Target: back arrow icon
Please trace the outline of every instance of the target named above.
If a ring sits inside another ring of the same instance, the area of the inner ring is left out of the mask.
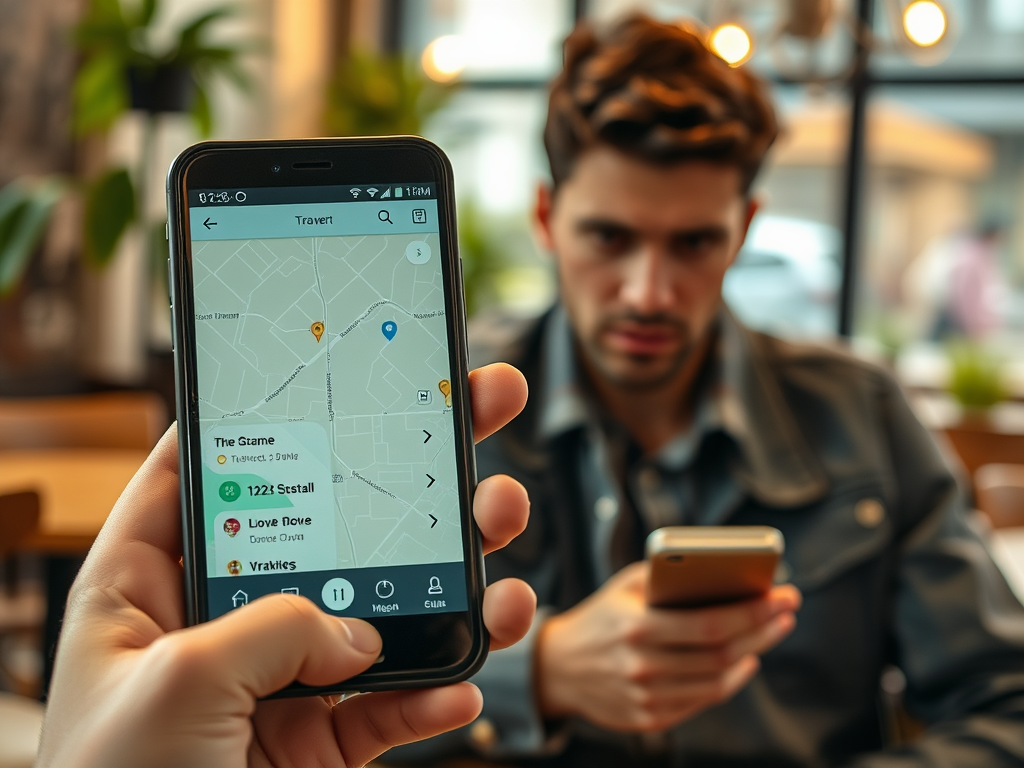
[[[432,436],[431,432],[430,434],[426,429],[422,430],[426,435],[426,439],[422,442],[427,443]]]
[[[434,484],[435,480],[429,473],[425,475],[431,480],[428,484],[427,488],[429,488]]]
[[[212,228],[212,226],[216,226],[219,222],[211,222],[210,218],[208,216],[205,221],[203,223],[204,225],[208,230]]]

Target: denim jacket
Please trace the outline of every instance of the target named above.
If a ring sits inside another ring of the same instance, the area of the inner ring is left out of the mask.
[[[606,732],[586,722],[544,723],[535,709],[533,655],[536,629],[546,617],[574,606],[596,589],[605,576],[593,543],[600,530],[593,505],[608,507],[607,477],[589,477],[586,456],[595,439],[577,417],[555,431],[549,427],[566,351],[553,330],[561,314],[558,308],[533,325],[473,350],[474,365],[503,359],[522,370],[531,386],[530,404],[509,426],[477,447],[480,478],[504,472],[523,483],[531,497],[531,517],[525,533],[486,560],[489,581],[512,576],[528,581],[539,596],[538,620],[525,641],[491,656],[475,680],[485,695],[484,713],[475,725],[389,754],[388,763],[474,755],[505,764],[577,766],[673,765],[686,766],[999,766],[1024,765],[1024,610],[967,520],[965,499],[934,441],[913,415],[897,384],[887,372],[830,347],[786,342],[746,329],[725,309],[720,318],[717,375],[698,410],[699,431],[684,466],[666,470],[666,479],[688,489],[690,524],[774,526],[786,536],[783,571],[805,596],[794,633],[763,657],[759,673],[735,698],[653,738]],[[929,727],[923,737],[908,746],[889,747],[880,700],[879,676],[892,664],[906,675],[905,708]]]

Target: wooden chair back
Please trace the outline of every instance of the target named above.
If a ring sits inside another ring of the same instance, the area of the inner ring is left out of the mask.
[[[17,492],[0,494],[0,561],[17,550],[22,540],[35,531],[39,523],[40,511],[39,495],[34,491]]]
[[[1024,527],[1024,464],[987,464],[978,468],[974,476],[976,500],[978,508],[988,516],[994,528]]]
[[[72,448],[152,449],[169,423],[163,401],[153,392],[114,392],[75,396],[47,398],[0,399],[0,450]]]

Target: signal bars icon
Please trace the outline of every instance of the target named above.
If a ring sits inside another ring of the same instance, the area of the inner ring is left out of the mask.
[[[391,188],[389,187],[381,194],[381,198],[379,199],[386,199],[391,197]]]

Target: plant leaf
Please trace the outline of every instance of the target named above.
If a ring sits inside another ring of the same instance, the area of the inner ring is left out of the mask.
[[[95,266],[102,266],[109,262],[114,254],[118,241],[135,217],[135,201],[133,185],[126,169],[117,168],[109,171],[90,186],[86,193],[84,237],[85,251],[89,262]]]
[[[80,70],[74,83],[75,117],[74,121],[76,132],[82,134],[107,128],[127,109],[129,101],[128,90],[124,74],[124,60],[116,54],[94,55]]]
[[[192,107],[191,112],[200,135],[205,138],[212,132],[212,113],[207,93],[204,86],[197,81],[194,86]]]
[[[42,240],[54,207],[66,191],[66,184],[58,177],[50,177],[33,186],[17,180],[0,191],[0,296],[6,295],[14,290],[25,270],[32,255]]]
[[[142,0],[140,8],[139,19],[139,25],[145,27],[151,23],[156,13],[158,6],[158,0]]]

